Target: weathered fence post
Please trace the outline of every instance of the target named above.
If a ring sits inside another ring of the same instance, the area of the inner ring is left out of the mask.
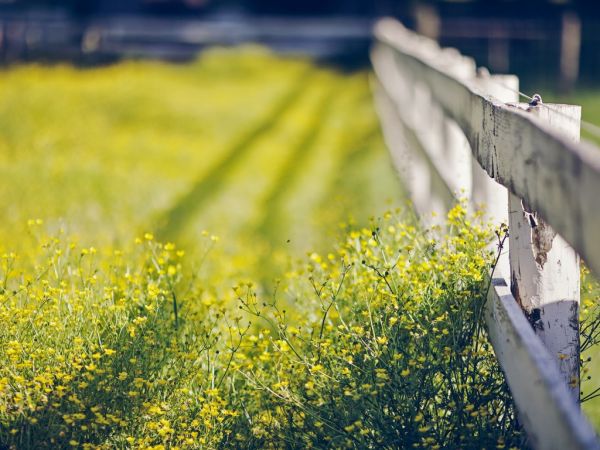
[[[511,287],[512,293],[523,309],[535,331],[558,364],[562,375],[575,399],[579,399],[579,313],[580,287],[579,256],[543,219],[517,196],[510,194],[509,200]],[[579,141],[580,123],[580,107],[567,105],[547,105],[528,106],[528,111],[547,123],[556,131],[562,133],[573,141]]]
[[[441,22],[439,14],[436,8],[432,5],[417,3],[414,9],[414,16],[416,28],[418,33],[429,38],[437,41],[439,38],[441,27]]]

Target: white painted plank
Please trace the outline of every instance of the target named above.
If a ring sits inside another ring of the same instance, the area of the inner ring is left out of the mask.
[[[427,87],[421,83],[414,83],[402,76],[402,72],[398,71],[394,59],[393,52],[385,48],[374,48],[371,57],[380,88],[384,90],[386,96],[392,102],[394,111],[391,113],[394,117],[387,128],[393,134],[395,128],[402,126],[403,133],[416,145],[412,145],[418,153],[416,157],[420,160],[424,157],[428,166],[432,165],[437,178],[441,178],[451,193],[456,187],[451,179],[447,178],[441,163],[442,143],[442,128],[444,117],[441,107],[434,110]],[[422,214],[432,210],[443,215],[444,211],[436,211],[428,206],[428,198],[421,199],[420,193],[431,192],[429,188],[429,176],[419,179],[410,167],[402,173],[410,178],[414,188],[417,211]],[[389,107],[384,109],[379,108],[378,112],[382,123],[390,121],[381,114],[385,111],[389,111]],[[422,124],[429,124],[429,129],[425,128]]]
[[[575,401],[579,400],[580,343],[579,338],[580,266],[578,254],[549,225],[517,197],[511,194],[509,204],[511,289],[517,301],[527,314],[536,334],[541,340],[555,362]],[[552,123],[553,128],[575,142],[579,141],[581,107],[563,105],[560,113],[539,105],[527,108],[543,120]]]
[[[595,432],[572,398],[567,387],[563,382],[553,359],[531,328],[511,293],[504,279],[495,278],[492,283],[485,309],[485,316],[489,337],[497,357],[505,374],[519,412],[519,418],[527,432],[531,445],[538,449],[559,450],[600,449]]]
[[[405,29],[398,22],[386,20],[376,26],[375,33],[377,40],[384,45],[395,50],[395,57],[412,79],[417,79],[426,84],[446,113],[457,122],[467,136],[477,160],[490,175],[520,198],[524,198],[530,207],[535,210],[580,253],[595,274],[600,275],[600,239],[595,238],[600,225],[600,149],[588,143],[574,143],[543,123],[533,115],[483,94],[477,84],[476,77],[465,76],[461,78],[445,73],[440,61],[447,57],[436,44],[417,36]]]

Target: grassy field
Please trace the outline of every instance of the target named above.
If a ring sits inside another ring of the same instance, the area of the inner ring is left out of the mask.
[[[104,68],[79,70],[68,67],[22,67],[2,72],[0,112],[1,204],[0,234],[3,247],[14,250],[24,245],[22,237],[29,219],[43,218],[51,229],[65,228],[84,242],[111,244],[126,243],[149,229],[165,241],[176,241],[191,249],[204,229],[223,238],[225,247],[247,241],[268,253],[282,249],[297,249],[300,254],[319,245],[318,241],[351,216],[367,220],[368,214],[400,201],[403,193],[390,166],[378,129],[365,73],[345,77],[298,60],[279,60],[256,48],[240,52],[211,51],[194,64],[182,66],[132,62]]]

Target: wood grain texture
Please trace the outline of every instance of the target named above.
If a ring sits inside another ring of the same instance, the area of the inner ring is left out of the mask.
[[[579,256],[567,242],[544,220],[524,202],[512,193],[509,197],[510,257],[510,271],[511,289],[516,300],[527,314],[534,331],[554,359],[565,382],[568,386],[574,399],[578,402],[580,389],[580,347],[579,324],[580,282],[580,263]],[[581,107],[564,105],[560,112],[539,106],[529,109],[543,121],[551,123],[553,128],[574,142],[579,141]]]

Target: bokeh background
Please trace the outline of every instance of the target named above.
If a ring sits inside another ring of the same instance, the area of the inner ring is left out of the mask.
[[[600,64],[599,40],[600,10],[594,0],[534,0],[526,2],[511,0],[395,0],[322,0],[292,1],[250,0],[4,0],[0,3],[1,37],[0,54],[4,63],[20,60],[67,60],[82,64],[93,64],[125,57],[147,57],[181,61],[192,58],[202,49],[215,45],[237,45],[248,42],[260,43],[283,53],[308,54],[319,59],[336,60],[353,67],[368,65],[367,53],[372,22],[379,16],[393,16],[422,33],[438,40],[445,46],[455,46],[495,72],[519,74],[525,88],[556,88],[566,92],[577,86],[594,86]]]

